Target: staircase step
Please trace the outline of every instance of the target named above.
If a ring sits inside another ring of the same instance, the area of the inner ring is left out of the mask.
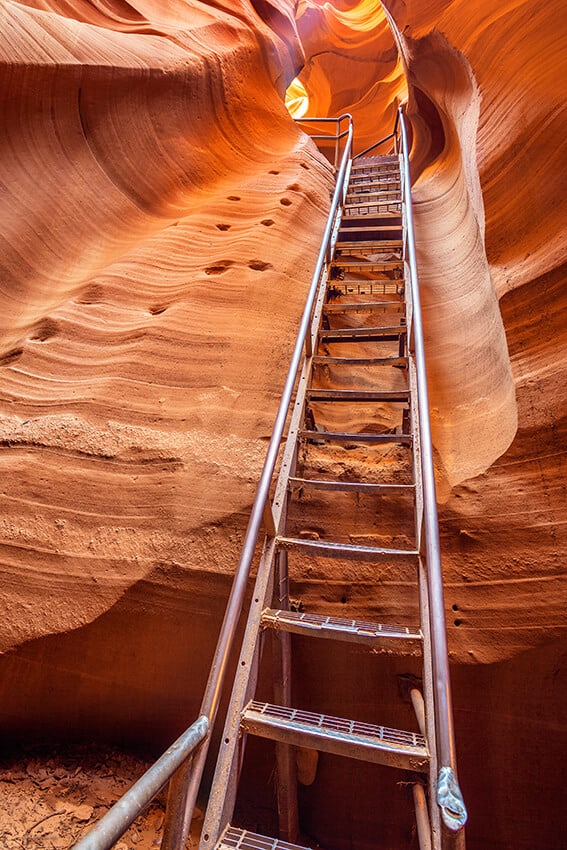
[[[237,828],[229,824],[220,841],[216,846],[216,850],[309,850],[309,848],[294,844],[278,839],[255,833],[248,830]]]
[[[324,305],[323,311],[324,315],[342,314],[355,312],[388,311],[394,310],[399,313],[403,313],[404,305],[399,301],[385,301],[380,302],[357,302],[329,303]]]
[[[278,741],[362,760],[410,770],[424,770],[428,764],[429,756],[423,737],[419,734],[366,723],[252,700],[243,713],[241,725],[246,732]]]
[[[397,163],[399,164],[400,158],[400,154],[396,153],[390,153],[386,154],[370,154],[367,156],[357,156],[354,160],[353,167],[366,167],[369,165],[375,165]]]
[[[410,390],[392,391],[371,391],[310,388],[307,392],[307,397],[314,402],[351,402],[355,403],[362,402],[388,402],[397,403],[401,402],[406,403],[410,400]]]
[[[324,330],[319,333],[319,337],[320,341],[329,343],[338,342],[342,343],[353,342],[373,341],[377,340],[390,341],[399,339],[399,337],[407,332],[407,326],[401,326],[362,328],[328,330]]]
[[[404,646],[408,644],[411,648],[416,643],[422,643],[422,635],[420,629],[398,626],[392,626],[370,622],[317,614],[284,610],[266,609],[262,615],[262,624],[273,629],[298,634],[305,634],[323,638],[339,640],[374,646],[378,643],[401,642]]]
[[[410,560],[415,560],[419,554],[416,550],[402,549],[390,549],[318,540],[282,537],[277,536],[277,544],[279,549],[288,550],[296,549],[314,555],[319,555],[323,557],[340,558],[370,562],[393,558],[406,558]],[[413,485],[406,485],[410,489]],[[389,485],[376,485],[384,487]],[[394,487],[403,485],[390,485]],[[368,487],[373,485],[364,485]]]
[[[298,434],[299,439],[305,439],[320,442],[356,443],[375,444],[388,444],[411,445],[413,437],[409,434],[391,434],[357,433],[338,432],[309,430],[301,430]]]
[[[401,196],[401,180],[398,178],[390,178],[382,179],[368,175],[351,178],[348,189],[348,196],[352,195],[358,190],[362,189],[364,190],[368,189],[376,192],[380,192],[381,196],[388,195],[394,195]]]
[[[380,200],[381,199],[369,200],[367,195],[360,195],[358,202],[355,195],[345,204],[342,222],[348,221],[351,217],[360,219],[366,216],[372,217],[377,214],[385,218],[388,214],[393,218],[399,217],[401,210],[401,201],[392,198]]]
[[[360,226],[368,227],[373,226],[379,228],[396,228],[401,231],[403,224],[401,215],[370,215],[366,214],[358,217],[354,215],[345,220],[341,220],[341,228],[347,229],[352,228],[356,228],[360,223]],[[362,200],[367,200],[366,197]]]
[[[307,489],[343,492],[352,492],[376,495],[414,495],[414,484],[392,484],[372,483],[353,481],[344,481],[321,479],[308,479],[297,477],[289,477],[289,486],[290,490]],[[324,438],[325,434],[315,432],[319,438]],[[323,540],[322,544],[326,546],[335,544],[327,544]],[[301,539],[300,543],[306,542]],[[306,541],[309,543],[314,541]]]
[[[346,295],[384,295],[388,294],[395,295],[399,298],[401,303],[404,297],[404,291],[405,285],[402,278],[387,279],[381,278],[375,278],[371,280],[337,279],[331,281],[329,287],[334,291]]]
[[[317,355],[313,357],[313,366],[339,365],[357,366],[388,365],[397,368],[405,369],[408,365],[408,357],[402,357],[369,358],[365,357],[338,357],[327,355]]]
[[[345,249],[350,249],[358,251],[365,251],[369,252],[375,248],[374,253],[390,253],[393,251],[399,251],[403,246],[403,242],[401,238],[394,237],[385,239],[374,238],[362,239],[358,241],[349,239],[339,240],[336,251],[336,256],[341,256]],[[338,234],[350,237],[352,234],[349,230],[348,234]]]
[[[385,260],[372,260],[355,257],[349,258],[348,253],[343,256],[342,245],[340,250],[333,261],[332,266],[345,270],[355,270],[360,273],[395,271],[403,272],[403,262],[402,258]]]

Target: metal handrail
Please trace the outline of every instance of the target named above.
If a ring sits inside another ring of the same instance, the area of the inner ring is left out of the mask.
[[[433,697],[435,706],[437,754],[440,766],[437,788],[437,802],[441,809],[444,822],[453,832],[461,829],[467,820],[467,813],[456,777],[456,758],[445,618],[445,611],[432,446],[424,343],[415,242],[415,231],[412,205],[408,139],[405,116],[401,107],[396,120],[395,133],[399,123],[403,172],[402,182],[406,216],[407,240],[407,251],[413,307],[412,326],[412,343],[417,379],[417,397],[421,451],[421,470],[423,485],[423,516],[432,653],[433,681]]]
[[[170,783],[162,850],[178,850],[185,845],[210,742],[210,733],[216,718],[225,677],[244,600],[262,522],[266,522],[269,531],[274,532],[273,512],[269,502],[270,489],[304,348],[306,357],[310,357],[312,349],[311,319],[320,281],[329,253],[329,246],[336,235],[336,219],[345,197],[352,154],[353,127],[351,114],[345,114],[336,119],[314,119],[337,122],[336,143],[347,134],[330,210],[300,324],[287,376],[252,509],[212,663],[198,719],[73,848],[73,850],[109,850],[170,779]],[[346,132],[340,132],[340,122],[349,120]]]
[[[145,808],[167,783],[173,774],[204,740],[209,734],[210,728],[209,719],[201,715],[111,808],[78,843],[74,845],[73,850],[104,850],[111,847],[124,833]]]
[[[455,747],[451,702],[442,577],[423,335],[421,316],[409,167],[409,151],[405,119],[401,108],[392,133],[356,156],[352,156],[353,132],[352,117],[348,113],[336,118],[301,118],[297,123],[335,123],[338,132],[328,139],[338,146],[341,138],[346,138],[332,202],[266,456],[213,659],[199,717],[160,758],[75,846],[73,850],[109,850],[169,780],[170,786],[162,850],[177,850],[185,845],[208,750],[211,730],[214,724],[261,527],[263,521],[270,535],[276,533],[269,493],[302,357],[311,357],[313,346],[311,318],[322,274],[330,257],[341,207],[345,199],[351,162],[392,138],[399,142],[404,166],[402,183],[406,209],[408,262],[413,303],[413,351],[417,376],[419,421],[424,502],[424,531],[433,661],[433,683],[436,723],[437,752],[440,765],[436,799],[448,828],[457,831],[465,824],[467,815],[455,774]],[[340,131],[340,123],[348,119],[347,131]]]
[[[310,330],[311,317],[321,275],[326,261],[328,244],[332,237],[337,210],[344,197],[344,184],[351,156],[353,134],[352,119],[350,115],[340,117],[349,119],[348,136],[342,158],[332,202],[300,324],[287,376],[244,540],[242,552],[233,583],[202,704],[201,711],[214,725],[227,665],[242,607],[259,534],[267,507],[274,528],[273,516],[268,504],[270,488],[278,456],[288,412],[305,346],[307,357],[312,344]],[[176,850],[184,845],[188,832],[208,747],[206,741],[197,754],[197,763],[181,770],[170,786],[170,790],[162,850]]]

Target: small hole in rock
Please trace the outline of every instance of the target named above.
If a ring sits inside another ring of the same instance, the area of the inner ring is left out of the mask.
[[[230,229],[232,225],[228,224],[217,224],[216,227],[218,229],[221,231],[226,231]]]
[[[281,200],[280,198],[280,204],[284,206],[290,206],[292,203],[292,201],[286,198],[282,198]]]
[[[341,598],[341,602],[342,604],[346,604],[347,603],[347,599],[346,596],[342,596]]]
[[[78,303],[87,305],[97,303],[103,300],[104,294],[104,290],[102,286],[98,284],[92,284],[87,287],[80,295],[77,299]]]
[[[31,340],[43,342],[52,337],[57,333],[58,327],[57,322],[47,317],[36,324],[30,337]]]
[[[22,356],[23,352],[23,348],[16,348],[0,356],[0,366],[4,366],[8,365],[17,360]]]
[[[280,174],[279,173],[279,171],[275,170],[271,170],[270,169],[269,174],[276,175]]]
[[[224,273],[233,264],[233,260],[224,260],[226,261],[221,261],[217,264],[212,266],[206,267],[204,270],[206,275],[216,275]]]
[[[295,183],[288,185],[286,188],[291,191],[299,191],[300,187],[298,183]]]
[[[261,224],[267,227],[269,227],[275,224],[274,220],[270,219],[265,219],[261,221]]]
[[[455,619],[454,621],[454,625],[458,627],[459,626],[460,626],[462,621],[459,619]]]
[[[306,170],[310,170],[310,168],[307,164],[303,163],[300,163],[300,166]]]
[[[238,196],[228,196],[227,199],[231,201],[239,201],[242,199]]]
[[[159,315],[166,311],[168,305],[155,305],[149,308],[149,312],[153,315]]]
[[[458,612],[459,608],[457,604],[453,604],[452,606],[452,610],[456,612],[457,610]]]
[[[273,267],[272,264],[258,260],[251,260],[248,265],[249,268],[258,271],[264,271],[268,269]]]

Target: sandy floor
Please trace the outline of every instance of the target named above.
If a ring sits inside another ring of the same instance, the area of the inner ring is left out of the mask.
[[[31,751],[23,757],[5,757],[0,760],[0,846],[4,850],[68,850],[106,811],[113,802],[144,772],[148,764],[137,757],[108,748],[78,746],[61,748],[57,751]],[[151,850],[159,846],[164,821],[165,793],[163,791],[116,845],[116,850]],[[199,812],[193,823],[192,838],[195,845],[203,816]]]

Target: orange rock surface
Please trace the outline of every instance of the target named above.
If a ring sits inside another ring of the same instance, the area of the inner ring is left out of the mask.
[[[455,667],[456,720],[464,757],[464,782],[478,794],[472,847],[534,850],[533,826],[547,810],[546,850],[560,833],[557,766],[565,701],[564,663],[566,410],[565,351],[565,142],[566,20],[562,3],[369,0],[275,1],[16,0],[0,4],[2,206],[0,210],[0,633],[3,727],[9,736],[85,735],[167,743],[196,712],[327,212],[332,171],[284,109],[284,91],[296,76],[294,108],[314,114],[354,114],[358,151],[390,132],[397,104],[406,98],[413,128],[412,173],[438,480],[450,647]],[[494,776],[501,763],[532,759],[539,779],[528,793],[520,775],[508,776],[510,794],[529,801],[500,835],[491,804],[506,812],[506,790],[477,769],[478,747],[490,752]],[[366,574],[348,583],[351,616],[363,610],[380,581]],[[312,789],[313,818],[345,799],[343,787]],[[327,603],[343,611],[344,576],[327,577]],[[353,666],[351,656],[318,659],[329,680]],[[300,593],[315,606],[320,587],[306,576]],[[536,752],[535,727],[555,741],[552,749]],[[403,601],[391,600],[392,611],[403,616]]]

